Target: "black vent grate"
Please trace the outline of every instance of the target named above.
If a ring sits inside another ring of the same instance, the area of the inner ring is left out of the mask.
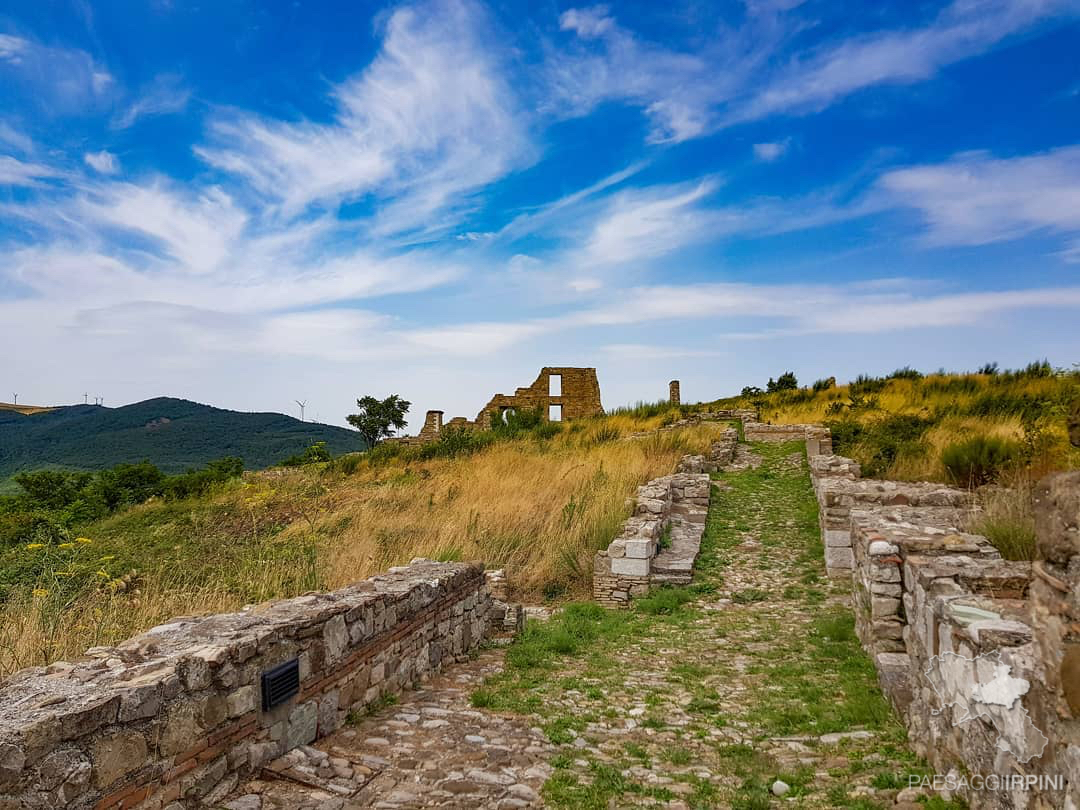
[[[299,664],[298,659],[293,659],[262,673],[262,709],[266,711],[287,701],[299,692]]]

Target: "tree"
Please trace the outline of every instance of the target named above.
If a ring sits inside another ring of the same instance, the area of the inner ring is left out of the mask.
[[[771,393],[786,390],[796,390],[798,387],[797,379],[793,372],[788,371],[778,377],[775,382],[771,377],[767,384],[767,392]]]
[[[375,446],[383,439],[392,435],[395,429],[403,429],[406,424],[405,416],[412,404],[393,393],[383,401],[371,396],[365,396],[357,399],[358,413],[347,416],[347,422],[355,428],[365,440],[370,448]]]

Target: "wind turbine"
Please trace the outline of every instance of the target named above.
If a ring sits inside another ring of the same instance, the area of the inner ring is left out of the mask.
[[[295,400],[296,404],[299,406],[301,415],[300,421],[305,421],[304,416],[304,410],[306,406],[306,400],[303,401],[299,400]]]

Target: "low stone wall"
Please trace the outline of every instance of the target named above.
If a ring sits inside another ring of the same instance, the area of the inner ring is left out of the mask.
[[[708,474],[681,472],[653,480],[638,488],[634,513],[626,522],[620,535],[604,550],[598,552],[594,560],[593,595],[597,602],[608,607],[628,607],[632,597],[646,595],[652,585],[661,583],[684,584],[689,582],[704,530],[709,501],[710,483]]]
[[[1036,491],[1036,523],[1039,561],[1032,565],[1033,576],[1029,603],[1030,624],[1033,629],[1035,670],[1028,704],[1033,722],[1049,739],[1041,761],[1044,773],[1064,777],[1065,788],[1042,791],[1037,794],[1045,807],[1064,807],[1073,810],[1080,806],[1080,644],[1080,470],[1043,479]]]
[[[911,506],[946,507],[956,510],[970,505],[969,493],[939,484],[923,482],[917,483],[858,479],[859,468],[856,462],[839,456],[821,456],[810,465],[814,488],[819,505],[819,517],[825,548],[826,571],[830,576],[845,577],[850,575],[855,563],[851,534],[851,519],[853,510],[871,507]]]
[[[776,425],[744,420],[744,440],[748,442],[783,442],[794,441],[807,442],[807,456],[832,455],[832,443],[831,432],[828,428],[814,424]]]
[[[682,457],[678,466],[677,472],[700,473],[708,473],[717,471],[729,464],[734,460],[738,442],[738,431],[733,428],[727,428],[722,432],[721,437],[711,443],[708,455],[687,455]]]
[[[1037,509],[1040,562],[1006,562],[984,537],[962,531],[964,502],[921,485],[913,492],[881,482],[857,482],[846,460],[817,459],[815,485],[820,491],[854,497],[868,493],[854,484],[872,484],[867,503],[856,501],[847,518],[853,553],[852,579],[857,633],[874,661],[883,690],[904,718],[912,745],[938,773],[966,777],[974,789],[958,791],[972,807],[999,810],[1043,810],[1079,807],[1080,785],[1080,472],[1054,476],[1040,484]],[[975,782],[989,777],[999,780],[995,789],[977,789],[993,782]],[[1049,777],[1049,781],[1022,783],[1035,777]]]
[[[417,561],[340,590],[276,602],[246,612],[175,620],[113,647],[91,649],[82,660],[19,671],[0,685],[0,810],[193,807],[200,802],[214,804],[243,778],[295,747],[339,729],[349,713],[427,677],[449,661],[463,660],[487,634],[491,600],[480,565]],[[274,708],[264,709],[261,677],[269,670],[295,661],[299,672],[296,693]]]

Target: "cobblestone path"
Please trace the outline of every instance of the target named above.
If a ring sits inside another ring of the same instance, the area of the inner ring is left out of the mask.
[[[507,651],[491,650],[320,743],[290,756],[320,789],[277,779],[244,785],[227,806],[232,810],[315,807],[597,808],[650,807],[755,810],[784,807],[917,810],[906,777],[923,770],[906,745],[904,733],[877,689],[873,668],[857,643],[845,586],[825,580],[816,508],[799,445],[757,445],[742,449],[735,469],[715,476],[712,504],[694,586],[656,592],[628,612],[609,612],[590,605],[571,606],[546,623],[536,623]],[[935,799],[937,810],[951,806]]]

